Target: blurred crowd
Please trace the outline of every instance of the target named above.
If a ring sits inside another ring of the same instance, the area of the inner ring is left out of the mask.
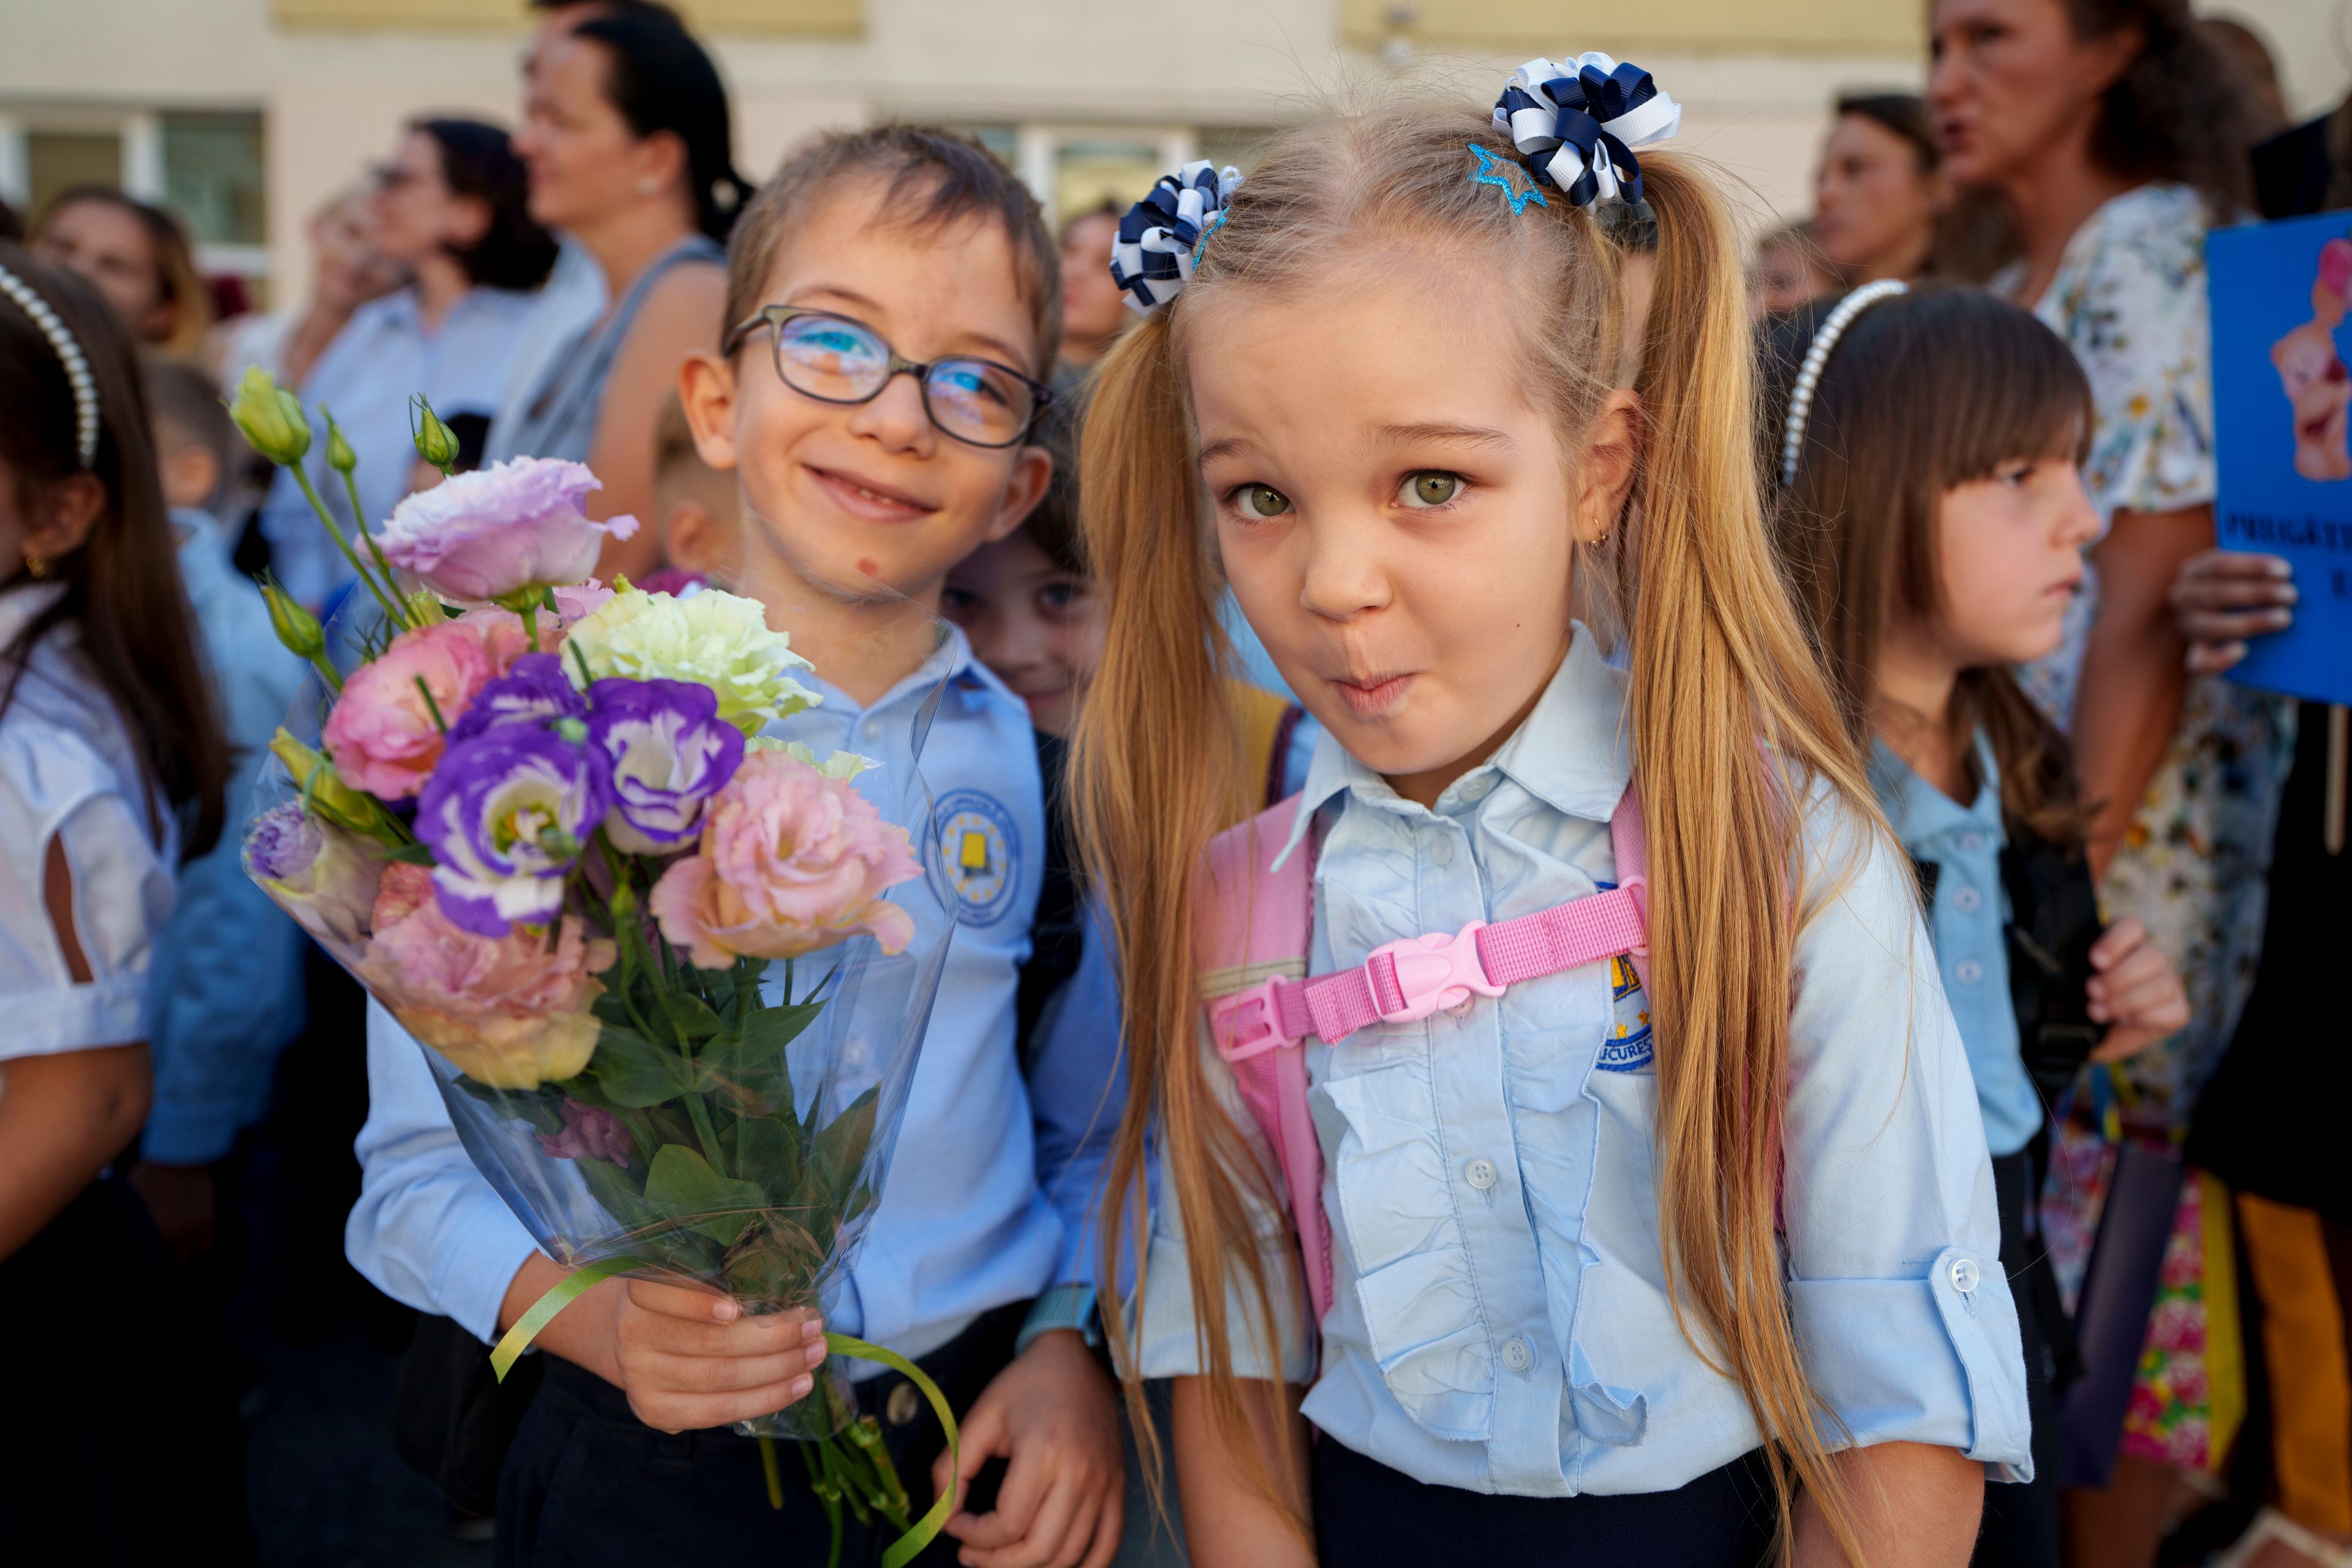
[[[1813,212],[1754,244],[1749,302],[1764,382],[1784,404],[1806,349],[1851,291],[1878,282],[1988,292],[2030,310],[2072,353],[2090,388],[2080,472],[2096,518],[2058,649],[2016,668],[2017,685],[2069,747],[2079,783],[2079,837],[2104,920],[2136,919],[2181,976],[2189,1021],[2145,1051],[2084,1068],[2002,1155],[2030,1153],[2033,1186],[2021,1207],[2042,1331],[2032,1373],[2051,1411],[2046,1561],[2092,1568],[2222,1561],[2264,1568],[2352,1562],[2352,1197],[2332,1116],[2346,1089],[2330,940],[2343,921],[2343,710],[2279,699],[2220,679],[2252,637],[2288,624],[2295,592],[2279,563],[2218,551],[2203,235],[2224,225],[2352,205],[2352,107],[2289,125],[2273,63],[2254,31],[2169,0],[1936,0],[1926,91],[1841,95],[1815,172]],[[735,171],[727,96],[708,55],[665,6],[616,0],[534,0],[514,127],[440,115],[406,123],[375,163],[310,214],[307,297],[260,312],[197,268],[185,226],[168,210],[106,187],[64,190],[22,225],[0,207],[0,237],[93,286],[142,351],[155,462],[223,734],[227,818],[215,846],[178,868],[178,901],[152,966],[154,1091],[122,1169],[160,1247],[152,1277],[213,1304],[186,1354],[248,1397],[273,1375],[272,1345],[358,1323],[384,1353],[412,1342],[414,1321],[344,1268],[340,1237],[360,1182],[349,1144],[366,1111],[358,992],[245,879],[236,848],[268,743],[306,672],[278,645],[257,579],[326,619],[355,585],[294,473],[272,469],[238,442],[221,405],[255,366],[277,377],[359,460],[348,491],[317,445],[307,478],[345,525],[371,526],[442,473],[415,457],[415,394],[457,435],[459,471],[522,453],[586,461],[603,483],[587,510],[646,524],[607,548],[598,575],[676,591],[730,583],[746,546],[736,480],[705,463],[678,397],[680,363],[709,349],[729,292],[727,235],[755,188]],[[1058,472],[1047,504],[952,574],[943,606],[1049,737],[1068,733],[1102,646],[1101,596],[1080,548],[1070,420],[1047,432]],[[1108,269],[1121,210],[1109,205],[1061,222],[1059,407],[1083,405],[1089,373],[1133,320]],[[158,1445],[183,1481],[243,1498],[236,1436]],[[51,1216],[0,1191],[0,1260],[30,1243]],[[1250,678],[1280,697],[1283,682],[1237,617],[1228,617]],[[451,1527],[481,1536],[483,1500],[453,1498]],[[307,1560],[261,1521],[277,1561]],[[1891,383],[1911,373],[1897,354],[1874,366]],[[136,1390],[109,1417],[135,1422]],[[1780,430],[1759,432],[1777,468]]]

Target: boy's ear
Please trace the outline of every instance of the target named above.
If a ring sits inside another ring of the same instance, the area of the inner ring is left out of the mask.
[[[1000,500],[998,514],[985,536],[986,542],[999,542],[1019,528],[1046,494],[1053,478],[1054,458],[1045,447],[1032,445],[1021,447]]]
[[[1640,399],[1634,392],[1621,389],[1611,392],[1590,428],[1578,475],[1578,494],[1574,524],[1579,542],[1596,543],[1612,531],[1630,494],[1638,464]]]
[[[736,384],[731,363],[717,355],[699,352],[688,355],[680,366],[679,398],[698,454],[704,463],[714,469],[731,470],[737,467],[738,458],[734,433]]]

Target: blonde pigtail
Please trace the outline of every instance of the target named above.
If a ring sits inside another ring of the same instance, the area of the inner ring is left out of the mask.
[[[1274,1204],[1272,1187],[1204,1076],[1199,1053],[1200,991],[1192,938],[1198,912],[1197,868],[1213,835],[1256,808],[1224,678],[1227,658],[1216,609],[1223,588],[1202,527],[1187,414],[1171,362],[1165,310],[1131,329],[1095,374],[1081,446],[1082,523],[1087,553],[1112,596],[1104,651],[1074,739],[1072,802],[1076,835],[1091,884],[1107,897],[1121,963],[1128,1102],[1108,1170],[1098,1279],[1118,1280],[1131,1255],[1139,1303],[1150,1242],[1146,1172],[1155,1141],[1161,1163],[1161,1201],[1177,1204],[1190,1238],[1191,1283],[1212,1415],[1240,1452],[1252,1452],[1229,1348],[1228,1284],[1238,1263],[1257,1309],[1262,1343],[1276,1344],[1276,1291],[1296,1289],[1295,1280],[1267,1278],[1255,1247],[1218,1245],[1251,1237],[1250,1199]],[[1116,1289],[1101,1292],[1102,1310],[1154,1500],[1161,1503],[1161,1440],[1146,1405],[1132,1324]],[[1290,1455],[1259,1456],[1266,1496],[1278,1500],[1273,1468]]]

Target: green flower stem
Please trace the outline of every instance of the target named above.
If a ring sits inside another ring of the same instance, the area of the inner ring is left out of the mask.
[[[393,625],[404,628],[407,624],[404,613],[383,585],[379,584],[334,520],[299,462],[287,466],[310,505],[362,581],[385,611]]]
[[[343,688],[342,678],[331,660],[322,652],[311,657],[309,662],[317,669],[331,692],[340,696]]]
[[[812,1488],[829,1521],[831,1538],[826,1568],[839,1568],[844,1543],[844,1526],[837,1490],[829,1483],[817,1458],[820,1445],[814,1443],[802,1443],[796,1445],[809,1471]]]
[[[764,1435],[757,1438],[770,1503],[772,1510],[781,1510],[783,1506],[782,1487],[773,1439]]]
[[[341,470],[360,538],[367,545],[370,554],[383,575],[383,582],[396,593],[397,585],[394,572],[381,550],[379,542],[367,528],[366,518],[356,487],[354,474],[349,470]]]
[[[688,1091],[683,1098],[708,1161],[713,1171],[722,1177],[731,1176],[721,1150],[718,1137],[703,1096],[699,1091]]]

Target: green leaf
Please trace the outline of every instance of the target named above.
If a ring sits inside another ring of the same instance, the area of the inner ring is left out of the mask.
[[[816,1134],[807,1161],[814,1178],[821,1182],[837,1205],[846,1198],[858,1175],[872,1139],[878,1103],[878,1088],[868,1088],[850,1107]]]
[[[698,996],[684,991],[666,990],[659,993],[659,1001],[681,1040],[701,1040],[716,1036],[723,1026],[716,1013]]]
[[[694,1084],[696,1068],[690,1061],[631,1030],[608,1021],[604,1025],[591,1067],[602,1093],[617,1106],[637,1109],[658,1105],[680,1097]]]
[[[666,1220],[692,1222],[692,1228],[731,1247],[764,1206],[765,1194],[757,1184],[719,1176],[696,1151],[683,1144],[665,1144],[652,1158],[644,1192],[645,1201]]]
[[[384,858],[389,860],[431,867],[436,863],[429,847],[419,842],[412,841],[384,847]]]
[[[822,1004],[768,1007],[751,1013],[743,1022],[741,1040],[736,1048],[734,1058],[737,1071],[750,1072],[763,1069],[771,1058],[781,1057],[788,1046],[809,1026],[822,1009]]]
[[[797,1126],[788,1113],[784,1118],[756,1117],[744,1119],[736,1125],[736,1168],[745,1179],[757,1182],[775,1205],[789,1204],[798,1192],[803,1168],[803,1152]]]

